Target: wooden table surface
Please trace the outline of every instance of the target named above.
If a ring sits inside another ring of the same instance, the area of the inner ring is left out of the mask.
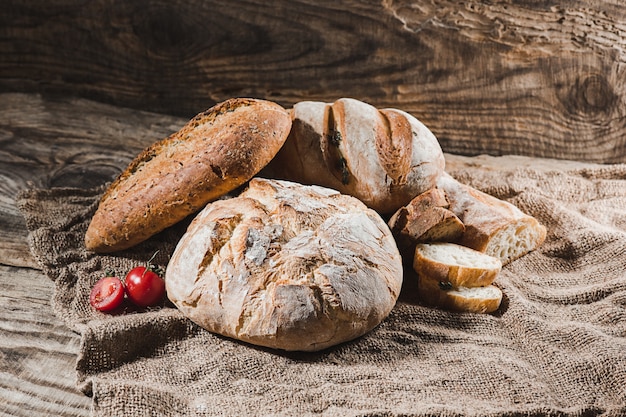
[[[15,204],[15,196],[20,190],[32,187],[91,187],[111,180],[147,145],[170,134],[185,123],[186,119],[111,106],[81,99],[63,98],[47,98],[32,94],[0,93],[0,229],[2,236],[0,243],[0,368],[0,416],[87,416],[90,412],[90,399],[75,388],[75,363],[80,346],[80,336],[69,330],[53,312],[50,302],[54,283],[44,275],[29,251],[25,223]],[[468,166],[485,170],[513,169],[518,166],[578,168],[582,163],[512,156],[504,157],[465,157],[445,154],[449,170]]]

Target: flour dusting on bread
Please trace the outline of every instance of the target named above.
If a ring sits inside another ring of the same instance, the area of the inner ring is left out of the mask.
[[[269,165],[267,173],[273,177],[306,184],[314,184],[328,187],[358,198],[368,206],[383,214],[391,214],[407,203],[415,196],[432,188],[446,166],[443,153],[435,135],[413,116],[398,109],[379,109],[365,102],[350,98],[341,98],[331,103],[304,101],[296,103],[291,110],[293,128],[283,147]]]
[[[399,295],[403,279],[402,261],[392,234],[379,214],[368,208],[360,200],[325,188],[275,180],[257,178],[251,180],[247,189],[236,197],[208,204],[194,219],[173,254],[166,273],[167,296],[189,318],[205,329],[253,344],[286,350],[320,350],[358,337],[373,329],[390,313]]]

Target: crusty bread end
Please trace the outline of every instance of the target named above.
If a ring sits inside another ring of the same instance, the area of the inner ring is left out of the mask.
[[[536,249],[544,242],[547,232],[546,228],[534,217],[523,212],[516,206],[508,202],[497,198],[458,181],[447,173],[438,178],[438,186],[445,191],[450,203],[449,209],[456,214],[465,226],[465,231],[457,243],[499,258],[504,266]]]

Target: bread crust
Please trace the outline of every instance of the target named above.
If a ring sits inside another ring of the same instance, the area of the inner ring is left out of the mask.
[[[87,249],[98,252],[111,252],[129,248],[139,243],[201,209],[206,203],[220,197],[243,184],[255,175],[273,158],[285,141],[291,126],[291,119],[287,111],[276,103],[259,99],[236,98],[223,102],[196,116],[177,132],[145,149],[109,187],[103,196],[85,235],[85,244]]]
[[[449,209],[449,203],[444,191],[438,188],[433,188],[413,198],[407,205],[397,210],[387,222],[401,250],[409,250],[412,257],[416,243],[435,242],[439,241],[452,242],[458,239],[464,233],[465,227],[458,217]]]
[[[465,226],[465,231],[457,242],[463,245],[499,258],[503,265],[507,264],[536,249],[545,241],[547,230],[537,219],[519,210],[515,205],[487,194],[458,181],[446,173],[438,178],[437,186],[446,192],[450,204],[449,209],[456,214]]]
[[[169,299],[190,319],[207,330],[257,345],[286,350],[316,351],[359,337],[374,328],[389,314],[399,295],[403,280],[402,262],[391,232],[380,216],[357,199],[327,188],[297,184],[292,182],[257,178],[251,180],[247,189],[237,197],[211,202],[197,215],[180,241],[166,270],[166,288]]]
[[[458,312],[477,313],[487,314],[495,312],[499,308],[502,301],[503,295],[502,291],[495,285],[490,285],[486,287],[460,288],[448,288],[442,287],[439,281],[425,277],[420,277],[418,284],[418,291],[421,299],[425,304],[436,307]]]
[[[451,288],[468,287],[482,287],[492,284],[501,270],[502,265],[499,259],[460,245],[452,243],[425,243],[416,245],[413,267],[420,278],[427,278],[441,283]],[[464,262],[462,258],[472,258],[472,262]],[[436,253],[450,255],[443,258]]]
[[[297,103],[292,108],[293,129],[283,148],[271,164],[270,173],[275,177],[307,184],[316,184],[335,189],[358,198],[368,206],[383,214],[391,214],[417,195],[434,187],[437,179],[443,172],[445,165],[443,153],[435,136],[424,125],[411,115],[398,109],[378,109],[364,102],[350,98],[342,98],[332,103],[306,101]]]

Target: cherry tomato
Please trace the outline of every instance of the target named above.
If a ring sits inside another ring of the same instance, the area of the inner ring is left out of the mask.
[[[126,292],[130,300],[135,304],[141,307],[153,306],[159,304],[163,298],[165,293],[165,281],[153,270],[145,266],[137,266],[129,271],[125,278],[126,288]]]
[[[117,277],[108,276],[103,278],[102,278],[94,285],[90,294],[90,304],[96,309],[100,311],[110,311],[120,306],[123,301],[125,292],[124,291],[124,286],[121,280]]]

